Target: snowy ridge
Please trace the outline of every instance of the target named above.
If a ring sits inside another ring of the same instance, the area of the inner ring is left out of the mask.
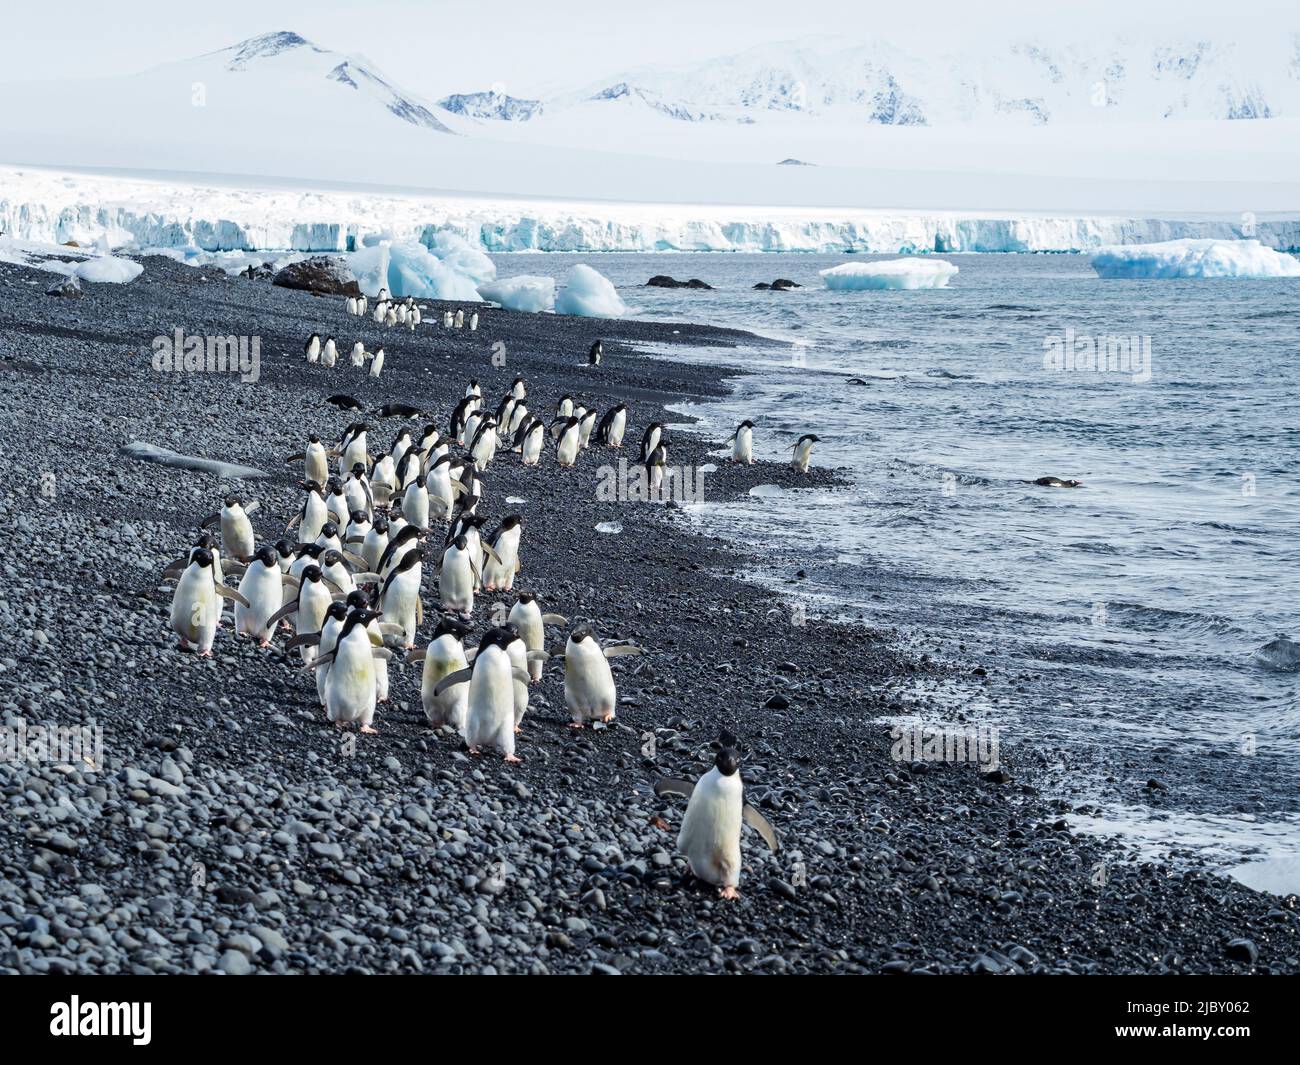
[[[450,231],[488,252],[537,251],[806,251],[884,253],[937,252],[1084,252],[1105,246],[1194,238],[1238,239],[1250,235],[1276,250],[1300,250],[1300,218],[1208,220],[1094,216],[1004,216],[959,213],[565,202],[440,196],[403,196],[235,188],[0,168],[0,230],[10,237],[39,242],[92,244],[105,237],[115,246],[192,248],[208,251],[351,251],[385,240],[414,240],[431,248],[439,231]]]

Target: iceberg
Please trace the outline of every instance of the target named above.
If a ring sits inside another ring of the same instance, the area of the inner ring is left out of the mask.
[[[364,293],[373,298],[385,287],[393,297],[411,297],[453,301],[480,301],[475,282],[471,276],[460,269],[463,259],[450,254],[448,262],[418,242],[408,241],[394,244],[382,244],[347,255],[348,265]]]
[[[880,290],[906,290],[946,287],[950,278],[959,272],[959,268],[944,260],[925,258],[906,258],[880,262],[862,263],[847,263],[820,272],[827,288],[836,291]]]
[[[1154,243],[1104,247],[1093,254],[1092,265],[1101,278],[1218,278],[1251,279],[1283,277],[1300,277],[1300,260],[1261,244],[1258,240],[1180,239]]]
[[[610,281],[594,269],[584,264],[576,264],[568,273],[564,289],[560,292],[556,301],[556,313],[588,317],[617,317],[627,314],[627,309]]]
[[[132,260],[106,255],[86,260],[77,265],[74,273],[79,279],[89,282],[124,284],[135,280],[143,271],[143,266]]]
[[[506,309],[529,312],[552,311],[555,306],[555,282],[553,278],[540,276],[521,275],[479,285],[478,292],[483,299],[499,304]]]

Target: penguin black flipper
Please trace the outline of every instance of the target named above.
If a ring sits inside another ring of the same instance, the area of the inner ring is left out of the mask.
[[[301,646],[318,646],[320,642],[321,636],[321,632],[315,632],[296,635],[287,641],[285,645],[286,650],[291,650]]]
[[[679,778],[663,777],[655,781],[654,791],[657,796],[676,795],[689,799],[694,790],[694,783]]]
[[[233,601],[247,608],[251,607],[248,601],[239,591],[217,582],[214,586],[217,594],[222,597]]]
[[[438,682],[434,690],[434,696],[442,694],[446,689],[457,684],[466,683],[472,678],[473,673],[473,669],[462,669],[448,675]]]
[[[630,655],[639,655],[644,653],[642,648],[636,645],[628,644],[619,644],[604,648],[603,653],[606,659],[610,659],[616,657]]]
[[[297,598],[294,601],[283,606],[269,617],[267,621],[267,627],[270,628],[280,621],[286,618],[297,611],[299,606]]]
[[[567,619],[560,615],[551,613],[542,614],[542,621],[544,625],[563,626],[568,624]]]
[[[220,512],[214,512],[203,519],[203,520],[200,524],[200,528],[206,528],[218,522],[220,518]]]
[[[747,803],[743,805],[742,813],[743,821],[758,832],[773,853],[779,851],[779,844],[773,827],[757,809]]]

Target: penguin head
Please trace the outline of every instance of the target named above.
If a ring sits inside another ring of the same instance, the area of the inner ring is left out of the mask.
[[[517,514],[512,514],[505,516],[502,520],[498,532],[503,532],[520,526],[522,522],[521,516]]]
[[[422,561],[424,557],[424,550],[418,547],[406,552],[398,566],[398,570],[404,572],[409,570]]]
[[[462,552],[466,551],[468,546],[466,536],[462,533],[454,539],[454,545],[458,551]]]
[[[729,730],[722,729],[718,738],[713,744],[717,752],[715,759],[715,766],[723,776],[733,775],[738,771],[740,762],[739,741]]]
[[[331,494],[337,495],[341,495],[343,491],[342,481],[335,477],[331,477],[327,483],[327,488]]]
[[[280,539],[275,545],[275,551],[280,559],[289,558],[293,556],[293,546],[286,539]]]
[[[594,643],[594,632],[590,625],[583,624],[572,632],[570,638],[574,643],[581,643],[587,639],[592,638]]]
[[[320,566],[313,564],[305,567],[302,572],[302,577],[304,581],[315,583],[319,582],[322,577]]]
[[[332,566],[342,564],[344,561],[343,556],[336,550],[331,549],[324,552],[320,557],[320,561],[323,566]]]
[[[335,601],[330,604],[326,610],[324,618],[339,621],[345,620],[348,612],[348,608],[342,601]]]
[[[510,643],[519,638],[517,632],[503,626],[497,626],[487,630],[481,639],[479,649],[480,657],[490,647],[495,647],[502,650],[506,649]]]
[[[387,516],[381,512],[376,514],[372,522],[372,530],[377,534],[386,534],[389,529],[389,520]]]
[[[298,550],[298,557],[301,558],[305,556],[314,559],[318,558],[323,550],[322,546],[314,543],[308,544],[304,543],[299,545]]]
[[[449,634],[455,636],[459,641],[469,634],[471,626],[455,616],[442,614],[433,635],[433,639]]]
[[[304,480],[299,482],[299,486],[305,490],[319,495],[323,494],[322,486],[316,480]]]
[[[314,444],[320,443],[320,436],[315,433],[310,433],[308,439],[309,439],[309,443]]]
[[[236,495],[230,495],[225,497],[223,501],[226,508],[232,508],[243,505],[240,497]]]
[[[353,464],[350,471],[351,475],[359,479],[365,474],[365,467],[363,463],[358,462]]]
[[[201,569],[211,567],[213,563],[213,555],[207,548],[198,548],[192,552],[190,560],[193,563],[198,565]]]
[[[739,428],[753,428],[755,424],[752,420],[746,419],[740,423]]]
[[[344,603],[337,603],[333,605],[345,606],[348,609],[360,609],[369,608],[371,604],[371,600],[369,594],[362,590],[358,589],[349,593]]]
[[[195,547],[203,548],[211,550],[216,547],[217,543],[216,537],[212,533],[201,532],[195,540]]]
[[[532,592],[520,591],[517,595],[517,601],[524,604],[528,604],[534,602],[536,597]]]
[[[351,523],[356,524],[360,524],[365,523],[368,519],[366,513],[360,510],[354,510],[350,512],[349,518]]]
[[[320,537],[324,539],[332,539],[337,537],[338,533],[338,527],[333,521],[328,521],[321,526]]]
[[[265,546],[256,552],[256,557],[266,568],[278,568],[278,553],[276,548],[269,546]]]

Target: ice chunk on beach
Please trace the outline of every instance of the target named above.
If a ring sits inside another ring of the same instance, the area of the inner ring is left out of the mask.
[[[74,272],[75,276],[87,282],[124,284],[135,280],[143,271],[143,266],[135,261],[108,255],[86,260],[78,264]]]
[[[256,468],[239,464],[187,455],[141,441],[129,441],[120,448],[123,453],[133,458],[183,469],[212,473],[224,478],[235,479],[265,478],[271,475]]]
[[[477,285],[492,281],[496,276],[496,266],[488,255],[478,248],[474,247],[460,235],[446,230],[435,233],[429,246],[430,252],[448,266],[469,278]]]
[[[461,260],[453,256],[446,262],[420,243],[410,241],[367,248],[347,255],[348,265],[363,291],[373,299],[383,287],[394,297],[412,297],[454,301],[480,301],[474,279],[459,268]]]
[[[529,312],[552,311],[555,306],[555,280],[549,277],[521,275],[478,285],[478,293],[482,298],[499,304],[506,309]]]
[[[950,278],[959,272],[958,267],[945,260],[917,257],[877,262],[854,262],[819,271],[828,289],[839,291],[872,290],[908,290],[946,287]]]
[[[1263,245],[1257,240],[1180,239],[1155,243],[1113,246],[1100,249],[1093,254],[1092,265],[1101,278],[1221,278],[1252,279],[1282,277],[1300,277],[1300,260]]]
[[[589,317],[615,317],[627,314],[627,309],[610,281],[594,269],[584,264],[576,264],[568,273],[565,286],[558,295],[555,306],[557,313]]]
[[[600,522],[595,527],[596,531],[607,534],[621,534],[623,530],[622,524],[618,522]]]

